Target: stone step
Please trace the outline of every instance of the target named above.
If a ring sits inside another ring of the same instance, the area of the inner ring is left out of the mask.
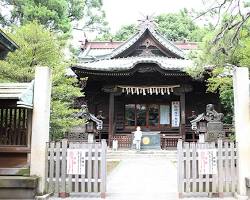
[[[143,150],[139,151],[133,150],[120,150],[116,151],[112,150],[108,150],[107,153],[108,154],[124,154],[128,155],[133,154],[142,155],[146,154],[151,155],[155,154],[168,155],[177,155],[177,150]]]
[[[120,159],[135,158],[139,159],[140,158],[150,157],[151,158],[155,157],[156,158],[164,158],[172,160],[177,160],[177,151],[175,150],[152,150],[140,151],[138,152],[134,150],[120,150],[116,151],[108,150],[107,154],[107,158],[108,160],[113,159]]]

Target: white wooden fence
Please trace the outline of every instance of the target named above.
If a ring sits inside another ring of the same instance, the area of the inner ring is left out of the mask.
[[[70,142],[67,140],[63,140],[58,142],[51,142],[47,143],[47,154],[46,171],[47,191],[55,193],[94,193],[99,194],[104,198],[106,191],[106,157],[107,145],[105,140],[102,140],[101,143],[96,143]],[[85,174],[78,175],[76,174],[67,174],[67,149],[81,149],[85,150]]]
[[[222,197],[228,195],[232,195],[237,192],[237,183],[238,175],[237,168],[238,164],[237,143],[231,142],[223,142],[220,140],[216,143],[189,143],[183,142],[180,139],[177,146],[178,152],[178,187],[179,197],[181,198],[185,196],[217,196]],[[200,149],[205,150],[209,150],[215,149],[217,159],[213,162],[217,162],[214,164],[215,168],[216,174],[205,174],[201,172],[200,173],[202,166],[198,166],[201,161],[198,162]]]

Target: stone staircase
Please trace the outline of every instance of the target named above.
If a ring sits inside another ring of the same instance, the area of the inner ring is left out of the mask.
[[[152,158],[164,158],[175,161],[177,160],[177,150],[143,150],[138,152],[135,150],[128,150],[124,149],[118,150],[116,151],[108,149],[107,154],[107,160],[113,160],[132,159],[138,159],[147,157]]]

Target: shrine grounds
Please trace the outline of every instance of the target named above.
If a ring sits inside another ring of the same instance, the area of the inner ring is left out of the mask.
[[[134,157],[127,156],[123,156],[120,160],[114,159],[113,161],[120,161],[118,165],[114,168],[108,176],[107,185],[107,192],[106,199],[109,200],[152,200],[175,200],[179,199],[177,191],[177,173],[176,160],[171,156],[162,156],[150,154],[137,153]],[[77,199],[96,200],[101,198],[83,196],[73,196],[65,199]],[[211,198],[204,198],[198,197],[196,198],[183,198],[189,200],[203,199],[206,200]],[[222,199],[229,200],[233,200],[234,198],[225,197]],[[60,198],[52,197],[49,199],[58,199]],[[220,199],[218,198],[213,198],[213,200]]]

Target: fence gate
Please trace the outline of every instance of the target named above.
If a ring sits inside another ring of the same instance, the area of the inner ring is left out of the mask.
[[[81,194],[88,193],[96,194],[100,194],[101,197],[105,197],[106,189],[106,157],[107,145],[105,140],[102,140],[101,143],[88,143],[79,141],[75,142],[69,141],[67,139],[57,142],[51,142],[47,143],[47,152],[46,173],[46,177],[47,191],[57,194],[77,193]],[[80,162],[78,164],[75,162]]]
[[[238,156],[237,149],[237,143],[231,142],[225,142],[219,139],[218,142],[208,143],[189,143],[183,142],[180,139],[177,146],[178,154],[178,190],[180,198],[187,196],[217,196],[222,197],[228,195],[232,195],[237,192],[238,173],[237,172],[238,161],[237,156]]]

